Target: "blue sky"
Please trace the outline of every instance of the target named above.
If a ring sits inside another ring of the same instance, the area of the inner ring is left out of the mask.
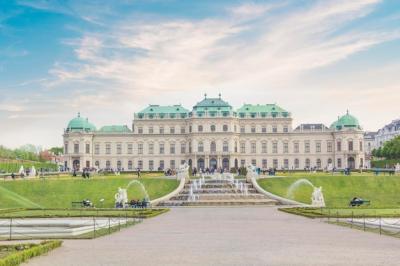
[[[244,103],[277,103],[292,112],[294,123],[321,122],[329,126],[338,115],[345,113],[347,109],[358,117],[365,130],[375,130],[399,116],[400,56],[400,1],[369,0],[307,1],[290,0],[278,1],[179,1],[175,0],[121,1],[26,1],[0,0],[0,119],[2,126],[0,133],[1,144],[11,147],[32,143],[45,146],[61,145],[63,128],[79,111],[98,127],[109,124],[131,124],[134,113],[150,104],[172,104],[181,103],[190,108],[207,93],[211,96],[222,93],[224,99],[237,108]]]

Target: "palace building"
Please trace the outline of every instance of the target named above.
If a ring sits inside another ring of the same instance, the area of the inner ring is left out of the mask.
[[[294,169],[325,168],[329,165],[340,169],[364,167],[363,137],[364,133],[357,119],[348,113],[340,117],[329,127],[319,123],[313,124],[302,124],[293,128],[291,113],[275,104],[245,104],[236,110],[219,96],[218,98],[210,98],[206,97],[189,110],[180,105],[165,106],[157,105],[150,105],[134,115],[132,127],[124,125],[114,125],[104,126],[98,129],[86,118],[79,115],[70,121],[63,134],[64,150],[64,166],[70,169],[80,169],[84,167],[109,168],[124,170],[134,170],[138,168],[145,170],[154,170],[173,169],[185,162],[198,169],[213,168],[236,168],[250,164],[261,168]]]

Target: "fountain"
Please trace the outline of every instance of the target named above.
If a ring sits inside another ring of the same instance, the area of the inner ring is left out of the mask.
[[[123,189],[119,187],[118,190],[118,191],[115,195],[115,206],[117,207],[124,208],[125,206],[128,202],[127,189]]]
[[[126,188],[126,190],[128,190],[130,186],[134,184],[138,184],[139,185],[141,189],[144,194],[146,202],[147,201],[151,200],[150,199],[150,198],[146,189],[142,183],[140,181],[136,180],[131,180],[133,181],[129,182]]]
[[[293,194],[294,190],[298,188],[300,185],[305,184],[310,186],[314,189],[313,190],[311,198],[311,205],[317,207],[325,207],[325,203],[322,191],[322,187],[316,188],[309,180],[305,179],[299,179],[291,185],[290,186],[288,189],[287,196],[289,198],[293,198]]]
[[[247,172],[246,177],[247,181],[249,181],[254,178],[255,179],[257,179],[259,175],[258,174],[257,169],[254,165],[250,164],[247,167]]]
[[[29,177],[35,177],[36,175],[36,170],[34,166],[32,166],[30,172],[29,173]]]
[[[185,163],[179,166],[176,171],[177,173],[177,178],[178,180],[183,179],[188,179],[189,177],[189,166],[185,161]]]
[[[397,163],[395,166],[395,172],[396,174],[400,174],[400,163]]]
[[[21,165],[19,171],[18,170],[18,175],[23,176],[25,176],[25,172],[24,167],[25,166]]]

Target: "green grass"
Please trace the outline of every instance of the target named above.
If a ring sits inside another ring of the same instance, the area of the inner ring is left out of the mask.
[[[3,210],[0,211],[0,218],[46,218],[69,217],[118,217],[141,218],[150,218],[166,212],[170,209],[160,209],[148,209],[25,209]]]
[[[96,206],[101,207],[110,208],[114,207],[114,196],[119,187],[125,188],[132,179],[125,176],[119,177],[108,177],[85,180],[80,178],[50,178],[43,180],[28,180],[8,181],[0,182],[0,209],[7,208],[71,208],[71,202],[76,201],[81,201],[86,198],[91,200]],[[140,179],[149,194],[150,199],[156,199],[173,191],[178,185],[178,180],[155,178],[148,177]],[[129,199],[141,199],[145,197],[139,185],[135,184],[128,189],[128,195]],[[104,203],[99,202],[103,197]]]
[[[258,181],[261,187],[270,192],[283,197],[288,197],[288,187],[297,180],[303,178],[307,179],[313,183],[317,187],[322,186],[324,196],[327,207],[334,208],[344,208],[348,207],[349,201],[354,197],[358,197],[372,201],[369,208],[400,208],[400,199],[398,195],[400,194],[400,176],[395,176],[383,175],[375,176],[372,174],[353,174],[349,176],[325,174],[321,173],[313,174],[297,173],[294,175],[289,175],[279,178],[275,178],[261,179]],[[301,185],[294,191],[292,199],[305,203],[311,203],[312,188],[307,185]]]
[[[51,163],[42,162],[26,161],[21,161],[21,162],[14,160],[4,162],[0,162],[0,172],[13,173],[11,172],[17,173],[22,165],[23,165],[25,170],[29,169],[33,166],[35,166],[36,170],[39,170],[40,168],[47,169],[52,171],[56,171],[58,168],[57,164]]]
[[[400,209],[392,208],[394,209],[388,208],[342,208],[327,208],[296,207],[292,208],[281,208],[278,210],[285,212],[298,215],[304,216],[310,218],[327,218],[329,217],[333,219],[336,218],[348,218],[352,217],[356,218],[369,217],[400,217]]]

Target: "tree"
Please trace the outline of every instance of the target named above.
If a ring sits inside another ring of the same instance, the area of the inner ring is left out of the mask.
[[[51,149],[50,147],[50,151],[53,153],[58,156],[63,154],[63,147],[52,147]]]

